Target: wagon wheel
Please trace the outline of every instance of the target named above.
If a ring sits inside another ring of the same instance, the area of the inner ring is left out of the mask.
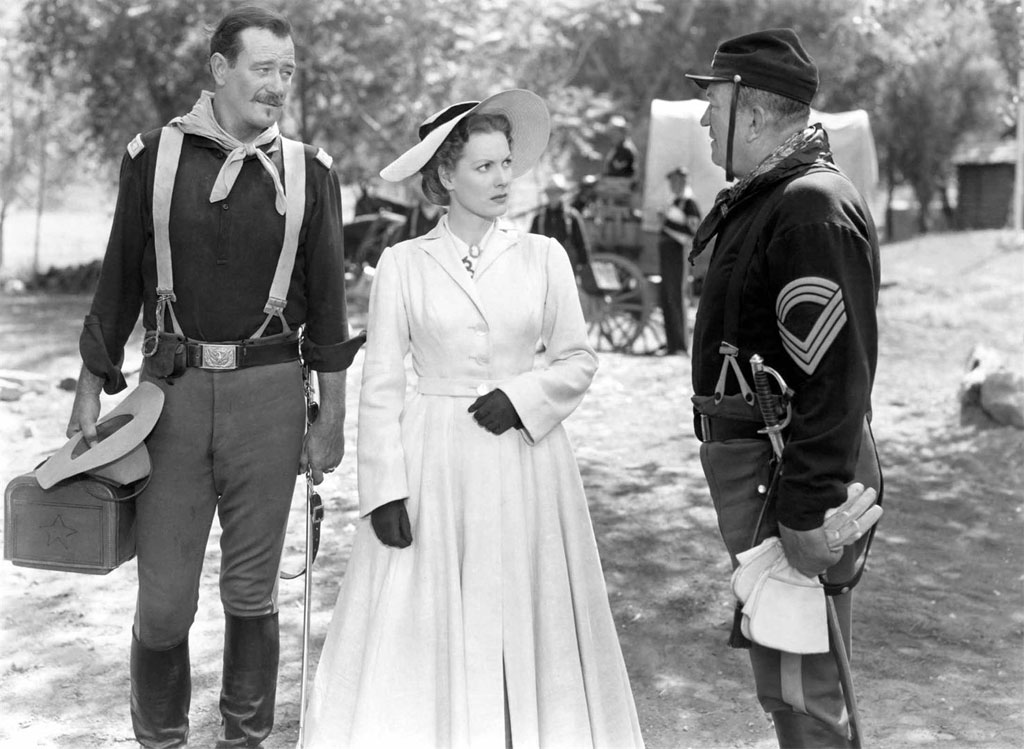
[[[632,352],[634,344],[643,332],[650,316],[652,307],[643,272],[636,264],[620,256],[608,253],[593,253],[589,259],[595,283],[582,297],[585,318],[588,324],[588,335],[590,343],[595,349],[622,352]]]
[[[659,284],[664,281],[648,279],[644,292],[650,297],[651,312],[630,348],[631,353],[643,355],[653,354],[665,348],[667,341],[665,330],[663,311],[659,299],[660,291]],[[682,292],[682,328],[681,333],[685,344],[682,350],[689,351],[692,323],[691,319],[692,315],[690,293],[684,280]]]
[[[648,355],[653,354],[663,348],[666,344],[663,314],[660,305],[652,304],[651,313],[638,333],[637,337],[631,345],[630,350],[633,354]],[[653,291],[654,287],[649,286],[647,291]]]

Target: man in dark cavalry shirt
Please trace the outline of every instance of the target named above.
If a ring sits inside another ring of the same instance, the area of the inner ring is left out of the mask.
[[[694,256],[715,241],[695,325],[692,352],[695,429],[701,441],[701,458],[725,543],[732,558],[750,546],[764,500],[772,451],[753,392],[751,356],[757,354],[792,388],[792,419],[784,433],[780,472],[769,515],[762,527],[767,535],[778,535],[789,566],[811,579],[824,574],[826,584],[852,580],[859,545],[832,545],[823,525],[827,514],[865,486],[880,492],[880,471],[869,424],[877,350],[876,302],[879,285],[879,248],[870,212],[851,182],[833,164],[827,135],[820,125],[809,124],[810,104],[818,85],[818,70],[792,29],[775,29],[748,34],[719,44],[709,75],[689,75],[707,92],[708,106],[701,123],[710,130],[712,159],[735,183],[721,193],[695,235]],[[772,649],[754,642],[749,650],[760,704],[772,716],[780,747],[848,746],[854,740],[834,652],[801,654]],[[837,586],[833,600],[849,652],[853,582]]]
[[[191,689],[188,636],[196,612],[201,571],[214,514],[222,524],[220,592],[226,619],[221,710],[223,718],[219,746],[256,746],[272,731],[279,651],[276,583],[296,474],[309,468],[316,482],[338,465],[344,455],[345,368],[349,362],[339,183],[326,153],[281,137],[277,125],[297,66],[289,21],[275,13],[252,7],[233,11],[221,20],[211,39],[210,64],[216,91],[204,93],[189,113],[132,141],[122,162],[118,200],[99,284],[79,342],[83,363],[68,431],[95,440],[100,390],[115,394],[127,385],[120,370],[124,347],[141,311],[146,334],[142,380],[155,383],[165,392],[164,410],[147,443],[153,466],[149,484],[137,499],[138,596],[131,643],[131,714],[137,740],[149,748],[187,744]],[[303,360],[317,374],[321,403],[318,417],[306,433],[300,345]]]

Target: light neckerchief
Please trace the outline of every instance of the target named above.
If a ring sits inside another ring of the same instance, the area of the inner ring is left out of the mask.
[[[819,123],[791,135],[756,166],[754,170],[731,186],[720,191],[711,210],[707,213],[697,230],[692,249],[688,257],[692,265],[697,256],[705,249],[721,227],[722,222],[733,206],[795,169],[805,167],[820,160],[831,162],[832,158],[827,135]]]
[[[494,232],[497,222],[493,221],[478,244],[468,244],[457,236],[451,229],[448,219],[448,214],[444,214],[440,222],[453,241],[464,265],[471,278],[475,277],[476,266],[479,258]]]
[[[259,146],[272,144],[270,151],[277,150],[280,133],[276,123],[262,132],[251,143],[244,143],[225,131],[216,120],[213,107],[214,92],[204,90],[191,111],[185,115],[172,119],[169,124],[177,127],[187,134],[197,135],[210,139],[229,152],[217,176],[209,199],[211,203],[223,200],[228,196],[237,178],[245,158],[254,154],[272,178],[276,193],[275,208],[280,215],[285,215],[287,208],[286,196],[278,171],[267,154]]]

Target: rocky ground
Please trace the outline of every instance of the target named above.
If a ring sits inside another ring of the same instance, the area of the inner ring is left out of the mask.
[[[867,747],[1016,747],[1024,744],[1024,430],[961,422],[957,392],[966,356],[978,342],[1002,351],[1018,371],[1024,370],[1024,253],[1001,245],[999,233],[938,235],[884,247],[880,361],[875,396],[875,428],[886,473],[886,512],[858,598],[854,666]],[[613,607],[648,747],[771,747],[773,732],[752,697],[746,656],[725,646],[732,611],[728,563],[720,544],[687,415],[689,363],[685,357],[638,357],[605,353],[591,393],[568,423],[589,495]],[[136,571],[132,562],[103,577],[19,568],[5,562],[0,568],[0,746],[90,749],[133,745],[127,706],[127,660]],[[0,295],[0,369],[35,373],[37,383],[17,401],[0,403],[0,481],[5,485],[59,447],[72,398],[58,383],[77,374],[76,335],[87,301],[83,296]],[[320,489],[326,503],[326,524],[312,600],[312,664],[316,659],[344,570],[356,520],[354,465],[349,459]],[[223,628],[216,588],[218,557],[215,536],[210,543],[197,622],[191,638],[194,690],[191,715],[194,746],[212,746],[219,720],[216,707]],[[297,737],[303,584],[295,580],[281,584],[283,640],[277,727],[265,747],[292,747]],[[299,567],[302,559],[302,500],[296,497],[285,566]],[[360,356],[350,377],[350,413],[358,398]],[[348,442],[353,448],[357,427],[352,420]]]

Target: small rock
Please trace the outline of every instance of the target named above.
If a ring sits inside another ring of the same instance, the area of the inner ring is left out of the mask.
[[[982,382],[980,405],[985,412],[998,423],[1013,426],[1019,429],[1024,429],[1024,376],[1004,369],[992,373]]]
[[[21,398],[25,391],[24,387],[17,383],[9,380],[0,380],[0,401],[9,402],[17,401]]]
[[[966,372],[961,380],[958,396],[961,406],[961,424],[984,428],[999,425],[1010,425],[1024,430],[1024,376],[1007,368],[1004,356],[999,352],[982,344],[973,348],[965,363]]]

